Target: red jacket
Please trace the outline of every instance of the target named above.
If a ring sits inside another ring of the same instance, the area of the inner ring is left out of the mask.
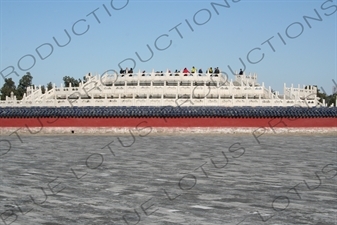
[[[183,71],[183,73],[190,73],[190,72],[186,67]]]

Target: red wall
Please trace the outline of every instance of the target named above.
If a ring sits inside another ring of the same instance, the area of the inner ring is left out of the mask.
[[[279,118],[274,119],[272,118],[0,118],[0,127],[46,127],[135,127],[138,125],[142,127],[146,126],[157,127],[337,127],[337,118],[295,118],[297,119]]]

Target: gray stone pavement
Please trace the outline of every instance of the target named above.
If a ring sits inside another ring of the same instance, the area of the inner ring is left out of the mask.
[[[259,144],[252,134],[233,135],[187,134],[150,134],[144,132],[127,135],[67,135],[59,136],[39,135],[21,136],[22,143],[15,135],[1,137],[9,142],[2,141],[0,153],[0,224],[38,224],[49,225],[72,224],[130,224],[161,224],[165,225],[188,224],[319,224],[331,225],[337,223],[337,162],[336,135],[267,135],[259,137]],[[8,142],[12,146],[8,152]]]

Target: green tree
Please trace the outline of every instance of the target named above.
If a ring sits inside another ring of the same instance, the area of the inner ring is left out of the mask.
[[[326,99],[327,101],[327,94],[325,93],[321,93],[319,89],[317,89],[317,97],[321,98],[320,99],[319,102],[323,103],[323,98],[327,104],[327,102]]]
[[[319,101],[322,103],[323,103],[323,99],[324,99],[326,104],[327,104],[328,107],[332,105],[335,106],[336,106],[336,99],[337,93],[334,93],[330,95],[328,95],[324,92],[322,93],[318,88],[317,93],[317,97],[321,98],[320,99]]]
[[[42,84],[41,89],[42,94],[44,94],[46,91],[46,89],[44,85],[43,86]]]
[[[52,82],[48,82],[50,83],[47,83],[47,91],[51,90],[53,87],[53,86]]]
[[[75,78],[67,76],[66,76],[64,77],[63,78],[63,79],[65,87],[69,87],[69,86],[71,82],[71,86],[74,87],[78,87],[80,82],[80,80],[76,80]]]
[[[33,86],[32,85],[32,81],[33,77],[31,76],[30,72],[27,72],[26,75],[23,76],[19,81],[18,88],[17,86],[17,91],[16,96],[17,94],[17,99],[21,100],[23,96],[26,91],[27,87]]]
[[[13,78],[9,78],[7,79],[6,77],[3,87],[2,86],[0,93],[1,91],[1,100],[5,100],[6,98],[6,96],[10,96],[11,92],[16,93],[16,89],[15,82],[11,79]]]
[[[328,96],[326,100],[326,102],[328,105],[329,106],[333,105],[334,106],[336,107],[336,101],[337,93],[335,93],[333,94]]]

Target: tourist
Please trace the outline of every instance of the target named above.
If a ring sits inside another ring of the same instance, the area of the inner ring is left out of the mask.
[[[202,76],[203,72],[201,68],[198,70],[199,76]]]
[[[193,66],[191,70],[191,73],[195,73],[196,72],[196,68]]]
[[[208,73],[213,73],[213,70],[211,66],[208,71]]]
[[[190,73],[188,69],[186,68],[184,68],[183,72],[185,77],[186,75],[187,77],[187,73]]]
[[[218,77],[218,75],[220,72],[218,67],[216,67],[214,73],[215,75],[213,76]]]

